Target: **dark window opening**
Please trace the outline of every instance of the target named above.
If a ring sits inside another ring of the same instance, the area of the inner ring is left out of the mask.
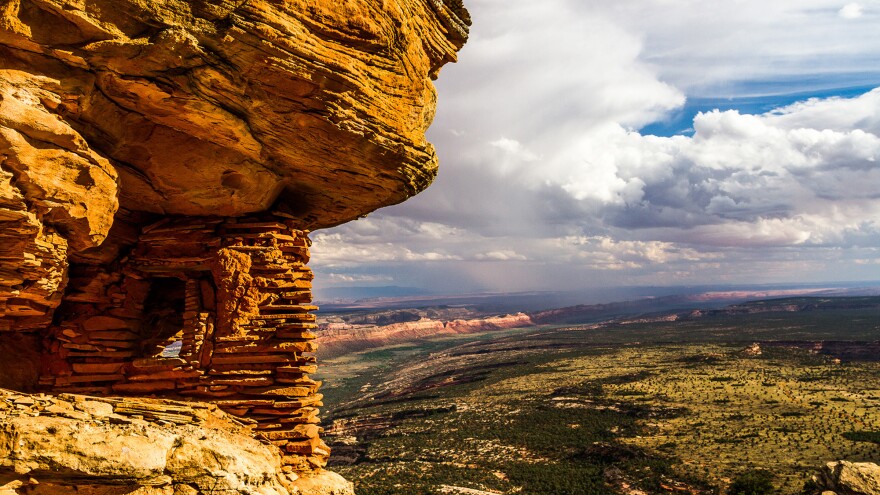
[[[144,318],[141,333],[143,340],[143,355],[155,357],[176,357],[179,353],[180,347],[182,343],[186,294],[186,284],[184,280],[168,277],[152,278],[150,289],[144,304]],[[178,341],[182,342],[175,346]]]

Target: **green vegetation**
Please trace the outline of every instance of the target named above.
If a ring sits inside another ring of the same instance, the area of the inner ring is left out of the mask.
[[[775,490],[772,482],[773,476],[769,471],[758,469],[744,472],[737,476],[731,484],[728,490],[728,495],[769,495],[773,494]]]
[[[327,391],[335,408],[326,412],[338,425],[330,430],[337,471],[355,482],[359,494],[416,494],[463,493],[455,487],[505,494],[609,494],[638,489],[650,494],[681,492],[712,494],[797,494],[817,468],[831,458],[880,463],[880,362],[839,360],[815,352],[812,345],[800,345],[801,338],[847,341],[867,334],[863,323],[839,325],[863,317],[858,308],[849,311],[835,307],[836,325],[815,326],[825,318],[820,314],[786,320],[777,314],[731,316],[703,321],[702,331],[691,321],[584,327],[525,329],[402,346],[334,359],[323,371],[339,377]],[[789,345],[762,344],[757,354],[742,336],[772,331]],[[874,340],[880,324],[874,314]]]
[[[870,442],[880,444],[880,431],[854,431],[843,433],[844,438],[856,442]]]

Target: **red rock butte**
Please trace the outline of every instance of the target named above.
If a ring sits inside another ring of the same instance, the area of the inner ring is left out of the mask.
[[[317,480],[330,452],[320,438],[318,382],[308,377],[316,367],[308,230],[337,225],[403,200],[427,188],[437,171],[437,157],[423,135],[433,119],[436,97],[432,81],[466,41],[470,18],[459,0],[194,0],[6,0],[0,3],[0,348],[7,357],[0,366],[0,387],[15,390],[0,394],[0,434],[26,437],[37,422],[22,417],[116,425],[123,437],[135,420],[169,428],[238,424],[236,432],[268,448],[278,465],[256,471],[287,476],[261,484],[236,478],[235,493],[332,493]],[[0,465],[0,489],[64,494],[83,483],[150,487],[148,493],[201,493],[210,490],[183,475],[109,466],[85,474],[82,459],[67,460],[10,447]],[[101,415],[81,405],[100,402]],[[205,475],[216,487],[221,475]],[[194,414],[206,406],[216,413]]]

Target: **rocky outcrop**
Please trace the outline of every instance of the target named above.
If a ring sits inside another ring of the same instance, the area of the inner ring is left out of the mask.
[[[3,67],[0,71],[0,201],[0,312],[5,316],[0,322],[0,329],[36,329],[48,325],[52,309],[59,305],[66,278],[68,252],[97,247],[108,234],[117,208],[117,173],[107,159],[94,152],[80,134],[49,109],[63,104],[59,81]]]
[[[115,195],[112,161],[122,179],[121,204],[131,210],[192,215],[234,215],[267,210],[278,197],[309,228],[347,221],[381,206],[398,202],[426,187],[436,170],[436,157],[423,135],[433,117],[435,94],[431,81],[442,65],[454,59],[466,36],[465,10],[439,1],[411,0],[402,2],[231,1],[220,0],[141,2],[133,0],[97,0],[86,2],[51,0],[11,0],[4,3],[2,20],[4,125],[39,143],[51,144],[52,153],[66,153],[56,162],[74,172],[74,180],[63,180],[66,194],[80,171],[88,171],[92,181],[79,186],[110,197]],[[110,209],[89,208],[92,215],[113,215]],[[7,107],[29,109],[23,114],[7,113]],[[4,139],[6,148],[20,144]]]
[[[880,495],[880,466],[874,463],[862,462],[836,461],[828,462],[814,479],[816,484],[815,493],[825,495]]]
[[[436,174],[437,158],[423,135],[433,117],[436,96],[431,80],[465,42],[469,18],[459,2],[408,0],[402,2],[229,0],[180,1],[96,0],[85,2],[54,0],[8,0],[0,5],[0,316],[0,330],[43,328],[62,299],[68,260],[113,260],[134,231],[164,215],[235,216],[275,209],[306,229],[335,225],[405,199],[427,187]]]
[[[470,320],[455,320],[451,321],[446,324],[446,329],[451,332],[460,334],[469,333],[474,333],[491,330],[527,327],[535,324],[529,316],[523,313],[517,313],[512,315],[493,316],[485,318]]]
[[[251,429],[210,404],[138,399],[110,399],[67,394],[56,397],[25,395],[0,389],[0,494],[62,494],[108,493],[114,488],[127,487],[125,493],[160,495],[185,494],[194,495],[211,493],[277,495],[346,495],[354,493],[350,484],[330,473],[317,474],[318,478],[302,477],[283,465],[281,450],[253,438]]]
[[[0,385],[43,392],[126,396],[153,395],[184,401],[208,401],[251,427],[243,434],[275,454],[282,470],[334,491],[331,475],[320,470],[329,455],[318,428],[319,383],[309,378],[315,367],[308,230],[342,223],[412,196],[426,187],[436,174],[437,158],[423,135],[433,117],[436,97],[432,82],[444,64],[454,60],[467,35],[468,15],[458,0],[344,1],[284,0],[5,0],[0,2],[0,349],[20,354],[22,366],[0,365]],[[90,418],[43,418],[48,406],[3,423],[15,438],[33,438],[33,445],[8,450],[11,468],[53,483],[80,481],[137,486],[140,493],[196,493],[202,485],[145,482],[159,475],[155,469],[126,467],[112,449],[138,447],[108,443],[105,460],[129,474],[116,476],[108,466],[84,471],[89,455],[78,445],[57,443],[75,453],[66,457],[41,440],[79,429],[94,438],[132,433],[115,424],[92,428]],[[178,441],[205,433],[168,424],[166,418],[135,435],[151,435],[161,440],[147,449],[156,458],[174,459]],[[230,439],[225,447],[198,444],[196,457],[231,456],[237,442],[246,451],[251,443]],[[257,487],[239,479],[223,493],[287,493],[267,481]],[[217,468],[263,479],[263,467],[229,463]],[[25,485],[28,494],[47,490]],[[162,476],[177,476],[166,464]]]
[[[446,321],[423,318],[417,321],[392,324],[383,326],[363,325],[335,324],[324,325],[319,331],[316,343],[321,346],[324,357],[330,357],[366,349],[414,341],[429,338],[460,334],[469,334],[504,329],[527,327],[535,325],[532,319],[524,313],[510,314],[465,320],[461,319]]]

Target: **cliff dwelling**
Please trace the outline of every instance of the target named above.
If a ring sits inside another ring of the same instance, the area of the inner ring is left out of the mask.
[[[25,438],[32,434],[47,444],[4,447],[0,473],[0,493],[67,493],[82,484],[151,487],[149,493],[204,493],[209,482],[237,493],[310,493],[306,479],[319,479],[329,454],[319,428],[320,383],[308,377],[316,370],[308,231],[347,222],[385,205],[398,203],[426,188],[436,174],[437,158],[423,135],[433,117],[436,95],[431,81],[465,43],[469,18],[460,3],[417,0],[378,5],[367,1],[326,2],[214,1],[178,2],[11,0],[0,3],[0,347],[9,358],[0,363],[0,433]],[[100,454],[111,460],[97,467],[51,455],[51,442],[64,443],[64,428],[78,429],[64,421],[111,429],[105,435],[127,435],[133,427],[179,432],[187,428],[227,428],[222,435],[244,435],[239,447],[269,459],[259,475],[229,474],[236,455],[224,457],[225,474],[193,474],[166,466],[139,472],[111,451]],[[21,419],[37,417],[56,422],[44,427]],[[333,493],[349,493],[343,484]]]
[[[144,228],[129,256],[111,269],[73,266],[67,293],[43,341],[45,355],[39,385],[49,391],[105,396],[115,394],[161,395],[210,401],[226,412],[254,425],[255,435],[281,448],[287,454],[282,461],[300,471],[324,467],[329,451],[319,438],[317,408],[320,404],[319,383],[307,377],[315,369],[313,321],[310,290],[312,275],[308,267],[308,237],[280,221],[246,217],[222,220],[207,218],[165,219]]]

